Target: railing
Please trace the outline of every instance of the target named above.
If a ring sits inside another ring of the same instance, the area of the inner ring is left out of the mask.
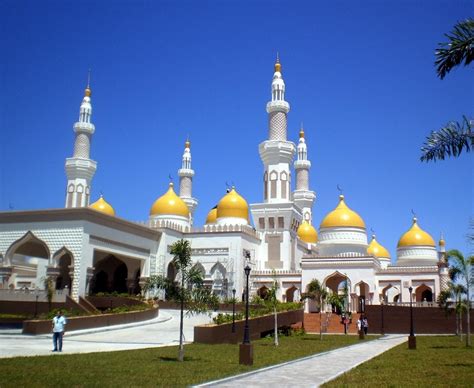
[[[47,290],[15,289],[11,290],[9,289],[0,289],[0,301],[39,302],[48,302]],[[69,289],[66,288],[62,290],[55,290],[53,294],[52,303],[64,303],[66,300],[66,296],[69,295]]]

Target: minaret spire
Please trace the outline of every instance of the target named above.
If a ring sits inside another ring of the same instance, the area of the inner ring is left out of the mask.
[[[95,131],[95,126],[91,123],[92,109],[91,103],[90,70],[88,71],[88,80],[83,99],[80,107],[79,120],[74,124],[75,140],[73,158],[66,158],[65,168],[68,181],[66,191],[66,199],[65,208],[84,207],[89,205],[91,189],[91,182],[97,167],[97,163],[90,159],[90,147],[92,135]]]
[[[192,168],[191,161],[191,143],[188,135],[185,145],[184,152],[182,158],[182,164],[181,169],[178,170],[178,174],[180,178],[180,182],[179,195],[181,199],[185,202],[189,209],[190,213],[190,224],[192,227],[193,221],[193,214],[196,207],[198,203],[197,199],[192,197],[192,180],[195,173]]]
[[[302,209],[303,219],[310,223],[312,219],[312,207],[316,196],[314,192],[309,189],[309,171],[312,163],[308,160],[307,145],[305,139],[305,133],[302,122],[301,124],[299,135],[299,142],[297,148],[297,159],[294,163],[295,174],[296,176],[296,188],[293,194],[295,204]]]

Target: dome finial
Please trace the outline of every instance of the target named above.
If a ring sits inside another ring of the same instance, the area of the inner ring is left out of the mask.
[[[417,221],[416,213],[415,213],[413,209],[411,209],[411,212],[413,216],[413,223],[414,225]]]
[[[304,138],[305,136],[303,122],[301,122],[300,130],[299,135],[300,138]]]
[[[90,81],[91,75],[91,70],[89,67],[88,71],[87,84],[85,91],[85,95],[86,97],[90,97],[91,95]]]
[[[440,239],[438,243],[438,244],[440,247],[444,247],[445,245],[445,241],[443,232],[442,231],[440,235]]]
[[[191,144],[189,138],[189,133],[186,138],[185,147],[186,148],[190,148]]]
[[[372,228],[370,229],[372,234],[372,239],[375,240],[376,239],[376,235],[374,229]]]
[[[343,191],[339,184],[337,184],[337,190],[338,190],[340,194],[339,196],[340,200],[343,200],[344,198]]]
[[[281,65],[279,57],[279,53],[277,50],[276,60],[275,67],[274,65],[275,72],[281,72]]]

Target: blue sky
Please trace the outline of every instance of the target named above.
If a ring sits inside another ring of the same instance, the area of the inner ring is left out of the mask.
[[[473,207],[473,165],[470,153],[451,160],[428,164],[419,162],[420,148],[428,132],[472,112],[474,97],[471,67],[454,69],[443,81],[437,78],[433,64],[435,47],[458,20],[474,15],[469,1],[252,1],[42,1],[1,0],[0,5],[1,44],[0,99],[0,210],[58,208],[64,205],[66,179],[64,169],[65,158],[72,155],[74,137],[72,125],[77,120],[88,68],[92,68],[93,121],[96,126],[91,155],[99,164],[93,183],[93,199],[102,191],[119,216],[131,220],[146,220],[153,201],[166,191],[169,173],[177,182],[184,142],[188,133],[192,143],[195,197],[199,200],[195,223],[202,225],[207,213],[225,192],[225,182],[233,182],[250,204],[263,200],[262,168],[257,145],[267,137],[266,103],[270,98],[270,87],[276,51],[280,53],[290,110],[289,117],[289,139],[296,141],[301,120],[304,124],[312,167],[310,187],[318,193],[313,215],[316,226],[338,202],[337,183],[342,187],[348,204],[363,217],[368,228],[375,229],[379,241],[395,255],[397,239],[411,226],[411,208],[416,212],[420,225],[437,239],[443,231],[449,248],[468,249],[465,237]]]

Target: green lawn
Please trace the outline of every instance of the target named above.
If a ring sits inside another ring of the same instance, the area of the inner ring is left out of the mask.
[[[474,387],[474,348],[465,348],[465,342],[461,343],[458,337],[450,336],[429,337],[417,336],[417,350],[409,350],[407,343],[400,345],[328,383],[324,387],[366,387],[371,386],[392,387]]]
[[[128,386],[185,386],[212,380],[266,366],[359,342],[357,336],[325,336],[321,342],[319,336],[305,335],[280,337],[280,345],[277,349],[273,345],[273,339],[267,338],[254,342],[254,367],[239,366],[238,359],[238,345],[215,345],[191,344],[185,346],[185,361],[181,363],[176,361],[177,347],[171,347],[101,353],[68,355],[63,353],[49,356],[6,359],[0,359],[0,387],[46,386],[50,387],[67,386],[113,386],[117,387]]]

